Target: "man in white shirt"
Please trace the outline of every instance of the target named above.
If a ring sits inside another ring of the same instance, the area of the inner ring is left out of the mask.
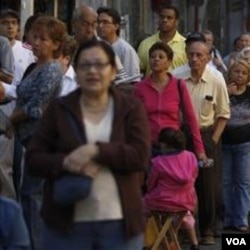
[[[77,43],[74,38],[68,36],[64,41],[62,45],[62,53],[60,57],[58,59],[61,65],[62,70],[64,74],[61,89],[59,95],[59,96],[63,96],[68,94],[76,89],[78,86],[75,80],[75,73],[73,68],[71,64],[72,59],[74,55],[75,51],[77,47]]]
[[[17,12],[7,9],[9,10],[3,10],[0,15],[0,25],[4,31],[3,30],[3,34],[7,37],[11,45],[14,58],[14,77],[10,86],[3,82],[3,87],[5,90],[5,96],[9,99],[16,99],[16,87],[20,82],[22,78],[23,74],[28,66],[36,60],[31,49],[27,48],[27,46],[23,46],[22,42],[16,39],[19,31],[20,18]]]
[[[21,41],[16,40],[19,30],[20,18],[18,13],[12,10],[8,9],[4,10],[0,13],[0,24],[2,35],[7,37],[11,45],[14,58],[14,69],[13,80],[10,85],[10,82],[2,82],[1,86],[3,91],[4,96],[10,96],[10,99],[16,99],[16,87],[20,82],[22,78],[23,74],[26,69],[35,59],[32,51],[24,47]],[[15,192],[13,187],[12,172],[13,159],[14,145],[14,138],[8,139],[1,135],[0,140],[0,164],[1,168],[5,170],[5,175],[8,176],[8,184],[5,178],[4,187],[9,186],[8,190],[6,194],[11,197],[15,197]],[[8,117],[12,112],[15,106],[15,102],[11,102],[7,104],[0,107],[4,112]]]
[[[211,59],[209,63],[212,67],[214,67],[223,73],[227,72],[227,68],[223,61],[222,57],[218,49],[215,47],[214,42],[214,37],[213,32],[207,29],[202,32],[205,38],[207,44],[211,51]]]

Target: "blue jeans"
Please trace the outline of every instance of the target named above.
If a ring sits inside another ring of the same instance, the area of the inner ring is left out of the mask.
[[[31,250],[40,250],[41,248],[41,236],[42,224],[42,220],[40,216],[40,210],[42,202],[43,188],[43,180],[29,175],[27,168],[24,168],[23,183],[22,181],[21,192],[21,203],[23,211],[24,218],[27,225],[30,236],[31,244]]]
[[[17,136],[15,136],[14,141],[14,146],[13,165],[13,181],[16,193],[17,199],[19,202],[20,198],[20,193],[21,183],[23,172],[22,165],[22,161],[24,153],[23,146],[19,140]]]
[[[30,242],[27,228],[24,221],[22,212],[21,208],[18,203],[10,199],[6,198],[4,198],[0,196],[0,249],[17,250],[28,250],[29,248]]]
[[[223,188],[223,199],[225,208],[224,215],[224,226],[248,226],[248,213],[250,209],[250,142],[234,145],[223,145],[223,166],[222,170]]]
[[[118,250],[138,250],[142,249],[143,243],[143,238],[141,234],[131,239],[127,240],[125,236],[125,228],[123,220],[109,220],[107,221],[83,222],[74,224],[74,228],[68,233],[61,233],[53,230],[45,226],[43,228],[43,235],[42,240],[43,250],[53,250],[57,249],[64,250],[113,250],[111,249]]]

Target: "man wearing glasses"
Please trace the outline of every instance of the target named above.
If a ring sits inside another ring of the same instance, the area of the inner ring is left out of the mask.
[[[139,59],[137,54],[133,47],[126,41],[120,37],[119,38],[120,32],[120,26],[121,18],[117,10],[112,8],[104,7],[100,7],[97,11],[98,15],[97,24],[97,32],[100,38],[107,42],[111,45],[115,52],[119,57],[129,78],[131,78],[131,82],[136,82],[140,81],[140,74]]]
[[[85,42],[98,39],[96,34],[97,20],[97,12],[91,7],[87,5],[83,4],[82,4],[74,10],[72,20],[72,26],[74,34],[74,37],[78,45]],[[118,56],[116,56],[116,61],[117,73],[115,81],[116,84],[121,84],[119,83],[127,82],[128,76]]]

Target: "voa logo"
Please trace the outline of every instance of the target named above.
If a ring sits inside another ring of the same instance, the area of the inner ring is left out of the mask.
[[[226,238],[227,245],[246,245],[246,242],[244,238]]]

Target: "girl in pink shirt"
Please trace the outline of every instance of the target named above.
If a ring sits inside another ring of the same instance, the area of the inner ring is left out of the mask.
[[[179,130],[167,127],[162,130],[161,131],[158,137],[158,141],[160,145],[161,154],[151,160],[152,165],[147,182],[147,192],[144,197],[146,211],[188,211],[183,221],[183,226],[187,229],[192,245],[191,249],[198,249],[198,243],[194,226],[195,222],[191,212],[195,210],[197,199],[194,185],[198,172],[198,164],[196,156],[192,152],[185,150],[185,138],[183,133]]]

